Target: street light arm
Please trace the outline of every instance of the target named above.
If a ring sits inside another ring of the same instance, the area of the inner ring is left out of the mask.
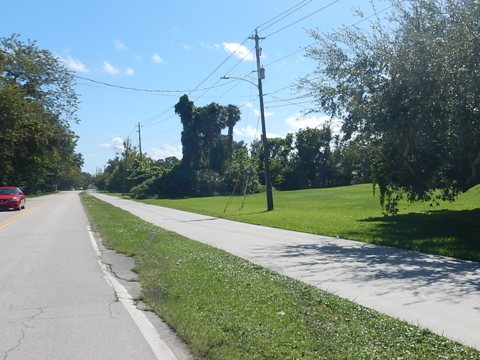
[[[225,75],[220,78],[221,79],[225,80],[232,79],[239,80],[247,82],[253,85],[258,89],[258,85],[255,83],[249,80],[243,78],[237,77],[233,77],[225,76]]]

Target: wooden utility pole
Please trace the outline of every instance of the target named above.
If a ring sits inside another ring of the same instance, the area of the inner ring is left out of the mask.
[[[139,141],[139,145],[140,161],[141,161],[143,157],[142,153],[142,149],[141,134],[141,129],[140,122],[138,122],[138,129],[137,133],[138,131]]]
[[[257,67],[258,83],[258,87],[260,107],[261,120],[262,130],[262,140],[264,156],[265,178],[265,183],[267,203],[267,211],[272,211],[274,208],[272,187],[270,170],[269,151],[268,143],[266,133],[266,129],[264,107],[263,95],[262,80],[265,79],[265,70],[260,64],[261,49],[259,45],[259,40],[263,39],[258,36],[257,30],[255,30],[255,36],[249,38],[255,40],[256,58]]]

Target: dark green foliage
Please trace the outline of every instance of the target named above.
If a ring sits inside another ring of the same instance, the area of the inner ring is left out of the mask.
[[[299,177],[295,166],[293,153],[294,149],[293,140],[294,142],[294,134],[287,134],[285,138],[271,138],[267,139],[268,143],[270,164],[270,168],[272,183],[275,188],[280,190],[296,188],[300,188],[301,186],[292,185],[292,180],[301,178],[303,181],[304,177]],[[265,179],[264,174],[264,155],[262,142],[258,140],[252,143],[251,148],[251,155],[256,164],[258,171],[258,178],[263,184]],[[293,175],[291,179],[290,175]]]
[[[226,125],[228,129],[228,143],[227,148],[229,151],[229,160],[231,160],[231,158],[233,150],[233,130],[236,123],[240,121],[241,117],[241,114],[239,108],[233,105],[228,105],[226,110],[227,114],[226,119]]]
[[[289,134],[284,138],[272,138],[268,139],[272,181],[275,188],[281,190],[293,190],[298,189],[327,187],[370,182],[370,163],[364,156],[364,148],[359,141],[342,142],[333,138],[330,126],[328,124],[321,128],[310,128],[300,129],[296,134]],[[260,141],[253,141],[251,148],[251,155],[258,169],[258,177],[262,182],[264,173],[262,145]]]
[[[321,129],[317,128],[312,129],[308,128],[299,131],[296,135],[297,163],[297,168],[299,172],[305,174],[306,187],[313,188],[324,187],[331,184],[332,172],[329,165],[330,152],[330,143],[332,140],[331,130],[328,126]]]
[[[234,105],[223,106],[216,103],[211,103],[202,107],[196,107],[193,102],[189,100],[187,95],[183,95],[175,106],[175,111],[179,116],[183,126],[182,137],[183,156],[181,164],[164,176],[162,190],[159,195],[164,197],[209,196],[226,191],[231,191],[231,189],[226,190],[224,174],[232,159],[233,150],[236,145],[233,139],[233,128],[240,119],[240,110]],[[228,134],[223,136],[221,131],[228,127]]]
[[[167,173],[163,177],[161,183],[161,191],[157,194],[161,197],[176,198],[181,198],[191,194],[195,194],[195,186],[196,174],[195,170],[187,166],[183,162],[172,169]]]
[[[128,141],[124,143],[124,149],[120,156],[117,155],[114,159],[109,160],[103,172],[95,176],[95,183],[98,189],[121,193],[128,193],[136,198],[142,198],[153,197],[162,192],[163,185],[162,180],[163,175],[180,164],[180,161],[174,157],[169,157],[165,159],[155,161],[150,158],[140,154],[136,147],[131,147]]]
[[[183,95],[175,106],[175,113],[179,115],[183,126],[183,130],[181,135],[182,147],[183,150],[182,163],[188,166],[197,168],[199,161],[199,153],[198,132],[193,119],[195,108],[193,102],[189,100],[187,95]]]

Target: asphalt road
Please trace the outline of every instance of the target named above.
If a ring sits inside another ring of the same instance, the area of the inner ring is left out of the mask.
[[[103,263],[95,241],[88,229],[88,222],[76,192],[65,192],[59,194],[38,198],[28,201],[26,210],[15,212],[0,212],[0,360],[58,359],[141,360],[174,359],[184,358],[180,350],[171,348],[160,336],[151,319],[133,306],[131,297],[122,284],[108,271],[108,267]]]
[[[97,197],[134,214],[147,221],[190,238],[219,248],[290,277],[295,278],[384,313],[430,329],[439,334],[480,349],[480,263],[471,262],[351,241],[288,231],[246,224],[139,203],[105,195],[93,193]]]

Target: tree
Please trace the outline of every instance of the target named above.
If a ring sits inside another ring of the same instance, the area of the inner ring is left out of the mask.
[[[231,160],[233,151],[233,132],[235,124],[240,121],[241,117],[240,109],[237,106],[229,104],[226,109],[227,113],[226,121],[226,125],[228,128],[228,135],[227,133],[228,141],[228,145],[229,157],[228,155],[229,160]]]
[[[201,169],[211,169],[210,164],[210,156],[216,139],[220,136],[221,132],[226,126],[226,113],[225,108],[216,103],[211,103],[205,106],[196,108],[194,115],[194,122],[198,132],[200,146],[201,160]]]
[[[181,163],[164,176],[162,190],[162,195],[175,197],[184,196],[202,196],[211,195],[220,191],[222,187],[222,178],[231,160],[233,150],[235,145],[233,139],[233,128],[240,118],[240,110],[234,105],[223,106],[216,103],[211,103],[205,106],[197,107],[189,100],[187,95],[183,95],[175,106],[175,112],[179,115],[183,126],[182,137],[183,157]],[[223,135],[221,131],[228,127],[228,135]],[[175,176],[181,181],[176,183]]]
[[[247,146],[241,141],[233,150],[232,155],[232,160],[229,164],[226,170],[223,184],[225,188],[224,191],[225,194],[236,194],[240,195],[250,193],[258,192],[261,188],[258,180],[257,171],[251,157],[249,156]]]
[[[1,62],[1,83],[2,87],[12,86],[22,90],[26,100],[32,101],[41,105],[46,112],[54,116],[63,124],[79,121],[76,112],[78,108],[78,97],[73,87],[74,83],[73,74],[54,56],[47,50],[39,49],[35,42],[29,41],[25,43],[20,40],[18,34],[7,38],[0,38],[1,52],[0,58]]]
[[[75,153],[76,137],[69,127],[70,122],[78,122],[76,115],[78,104],[77,96],[73,88],[74,83],[73,76],[56,57],[46,50],[39,49],[34,42],[23,43],[16,34],[8,38],[0,38],[0,121],[1,125],[0,130],[0,162],[2,166],[0,173],[0,183],[16,184],[26,188],[28,192],[51,190],[60,185],[69,186],[73,181],[72,176],[81,177],[80,169],[83,163],[81,155]]]
[[[288,190],[300,188],[295,178],[298,180],[298,176],[293,173],[295,173],[294,162],[294,147],[293,143],[294,139],[294,135],[290,133],[283,138],[280,137],[267,139],[268,143],[271,176],[272,184],[276,189],[283,190],[288,189]],[[251,145],[251,153],[258,170],[258,178],[264,180],[264,158],[263,145],[260,140],[254,140]]]
[[[376,20],[369,32],[358,28],[345,28],[327,36],[315,31],[310,32],[319,43],[308,50],[307,55],[319,63],[314,76],[305,77],[299,85],[316,95],[317,110],[345,120],[343,130],[347,139],[360,135],[369,142],[373,181],[379,186],[381,203],[386,213],[396,213],[399,200],[406,194],[408,201],[454,200],[457,195],[480,182],[480,61],[480,28],[477,23],[480,16],[480,2],[475,0],[419,0],[397,1],[391,0],[393,7],[387,28],[383,19]]]
[[[330,143],[332,140],[331,128],[327,125],[321,129],[317,128],[308,128],[299,130],[296,135],[295,145],[297,152],[297,172],[304,174],[307,181],[306,186],[313,188],[323,187],[330,185],[332,176],[329,164],[330,152]]]
[[[361,135],[346,141],[341,141],[338,135],[335,138],[335,143],[330,160],[330,167],[333,173],[333,179],[332,180],[335,186],[341,186],[354,184],[367,183],[371,182],[371,166],[369,154],[370,154],[370,142],[363,139]]]
[[[189,100],[187,94],[180,97],[179,101],[174,107],[176,115],[179,115],[183,128],[181,136],[182,148],[183,155],[182,156],[182,164],[188,167],[198,167],[199,161],[199,148],[200,148],[197,128],[194,120],[195,106],[193,102]]]

